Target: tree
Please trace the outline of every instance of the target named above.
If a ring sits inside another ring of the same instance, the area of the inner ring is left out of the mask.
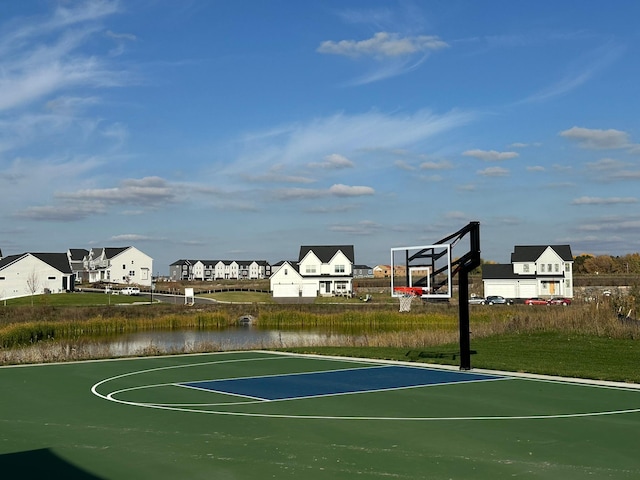
[[[39,277],[34,268],[31,272],[28,276],[26,280],[27,290],[31,295],[31,306],[33,306],[33,297],[38,290],[40,285]]]

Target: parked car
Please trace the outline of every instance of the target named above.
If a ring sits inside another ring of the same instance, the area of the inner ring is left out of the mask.
[[[486,301],[483,297],[474,296],[471,296],[471,298],[469,298],[468,303],[470,305],[483,305],[487,302]]]
[[[548,305],[548,301],[546,299],[540,298],[529,298],[524,301],[525,306],[526,305]]]
[[[551,298],[548,302],[549,305],[559,305],[566,306],[571,305],[572,301],[570,298],[556,297],[558,298]]]
[[[125,295],[132,295],[137,296],[135,295],[140,295],[140,289],[137,287],[126,287],[120,290],[120,294]]]
[[[501,296],[487,296],[485,300],[486,304],[490,305],[499,304],[511,304],[512,302]]]

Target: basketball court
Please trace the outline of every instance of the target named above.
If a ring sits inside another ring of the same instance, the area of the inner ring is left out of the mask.
[[[599,383],[415,364],[255,351],[0,367],[0,466],[3,472],[39,471],[48,476],[59,474],[69,478],[443,478],[493,479],[498,478],[637,478],[640,474],[637,434],[640,428],[640,389],[625,384]]]

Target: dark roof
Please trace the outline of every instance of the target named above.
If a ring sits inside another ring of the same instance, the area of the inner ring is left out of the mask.
[[[540,245],[536,246],[515,246],[514,251],[511,256],[511,263],[520,262],[535,261],[543,254],[546,249],[550,247],[565,261],[573,261],[573,258],[570,245]]]
[[[37,258],[63,273],[71,274],[72,272],[67,254],[65,253],[34,253],[28,252],[23,254],[7,256],[0,261],[0,269],[28,255],[31,255]]]
[[[513,270],[513,266],[510,264],[482,264],[482,279],[511,279],[527,277],[520,275],[514,274]]]
[[[353,265],[352,269],[371,269],[373,268],[366,265]]]
[[[26,254],[20,254],[18,255],[10,255],[1,259],[0,260],[0,269],[14,262]]]
[[[71,259],[71,260],[75,260],[79,261],[84,259],[89,253],[89,251],[85,249],[70,248],[69,251]]]
[[[309,251],[313,251],[315,255],[319,258],[322,263],[328,263],[335,255],[339,250],[349,259],[351,263],[354,263],[354,249],[353,245],[335,245],[333,246],[301,246],[300,248],[299,261],[302,261]]]
[[[38,258],[49,265],[63,273],[71,274],[72,272],[69,262],[69,260],[66,253],[32,253],[30,254]]]
[[[106,258],[110,259],[132,247],[106,247],[108,248],[104,248]]]

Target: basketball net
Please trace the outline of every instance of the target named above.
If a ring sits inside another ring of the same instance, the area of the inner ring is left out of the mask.
[[[409,294],[410,295],[403,295],[399,297],[400,307],[399,312],[410,312],[411,307],[411,303],[414,296]]]

